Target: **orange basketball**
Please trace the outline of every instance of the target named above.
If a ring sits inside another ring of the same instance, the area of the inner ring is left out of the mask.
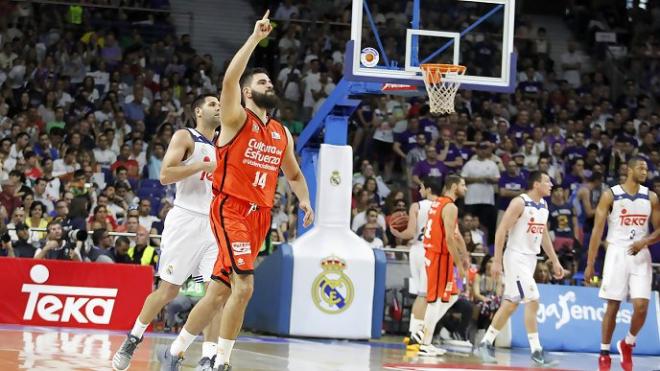
[[[397,211],[390,215],[389,223],[391,227],[395,229],[400,232],[405,230],[407,227],[409,218],[407,214],[403,211]]]
[[[368,61],[366,62],[373,62],[374,58],[374,55],[372,54],[367,54],[363,57]]]

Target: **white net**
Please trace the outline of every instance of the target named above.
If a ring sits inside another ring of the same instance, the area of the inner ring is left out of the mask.
[[[458,78],[464,74],[466,69],[464,66],[456,65],[434,64],[420,66],[422,71],[426,88],[430,103],[430,112],[433,114],[447,114],[454,113],[454,102],[456,93],[461,83]]]

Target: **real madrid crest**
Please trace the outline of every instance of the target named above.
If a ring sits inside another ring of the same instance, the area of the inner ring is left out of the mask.
[[[320,264],[323,271],[317,276],[312,285],[312,299],[316,307],[323,312],[329,314],[337,314],[346,310],[351,304],[354,297],[354,288],[351,280],[344,272],[346,265],[345,261],[335,256],[330,256],[323,259]]]
[[[335,170],[333,171],[332,171],[330,179],[330,184],[334,186],[339,186],[341,183],[341,177],[339,171]]]

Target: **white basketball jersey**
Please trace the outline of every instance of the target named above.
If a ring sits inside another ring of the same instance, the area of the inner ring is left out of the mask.
[[[428,216],[431,206],[433,202],[427,199],[418,202],[419,208],[417,218],[417,222],[415,235],[415,239],[416,243],[420,243],[423,241],[424,229],[426,225],[428,220]]]
[[[208,215],[211,201],[213,197],[212,190],[212,177],[213,173],[199,172],[180,181],[176,182],[176,193],[174,205],[184,209]],[[216,162],[215,147],[212,141],[210,141],[195,129],[188,128],[194,143],[194,150],[182,164],[184,166],[190,164],[209,160],[214,163]]]
[[[625,248],[629,247],[634,241],[644,238],[648,233],[651,210],[651,204],[649,198],[649,192],[648,188],[640,185],[638,193],[632,196],[626,193],[620,184],[611,188],[614,198],[612,208],[608,218],[608,232],[606,240],[609,246],[615,246]]]
[[[507,243],[507,249],[525,254],[533,254],[535,255],[539,253],[544,231],[547,223],[549,212],[546,202],[542,199],[537,203],[532,200],[526,193],[519,196],[524,200],[525,205],[522,213],[509,233]]]

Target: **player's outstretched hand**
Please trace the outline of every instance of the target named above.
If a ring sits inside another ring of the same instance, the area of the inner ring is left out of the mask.
[[[256,23],[254,28],[253,35],[255,37],[260,41],[264,39],[269,35],[272,30],[272,26],[269,19],[269,10],[267,10],[263,17],[258,21]]]
[[[501,262],[495,261],[495,259],[493,259],[492,262],[493,262],[491,268],[491,275],[494,279],[498,279],[502,274],[502,266]]]
[[[628,250],[628,254],[631,255],[635,255],[644,248],[648,247],[647,246],[642,240],[638,240],[633,243]]]
[[[314,213],[309,202],[304,201],[306,202],[300,202],[299,206],[302,211],[304,212],[303,225],[305,227],[311,225],[314,219]]]
[[[561,279],[564,277],[565,271],[559,262],[555,262],[557,263],[553,263],[553,277],[556,279]]]

